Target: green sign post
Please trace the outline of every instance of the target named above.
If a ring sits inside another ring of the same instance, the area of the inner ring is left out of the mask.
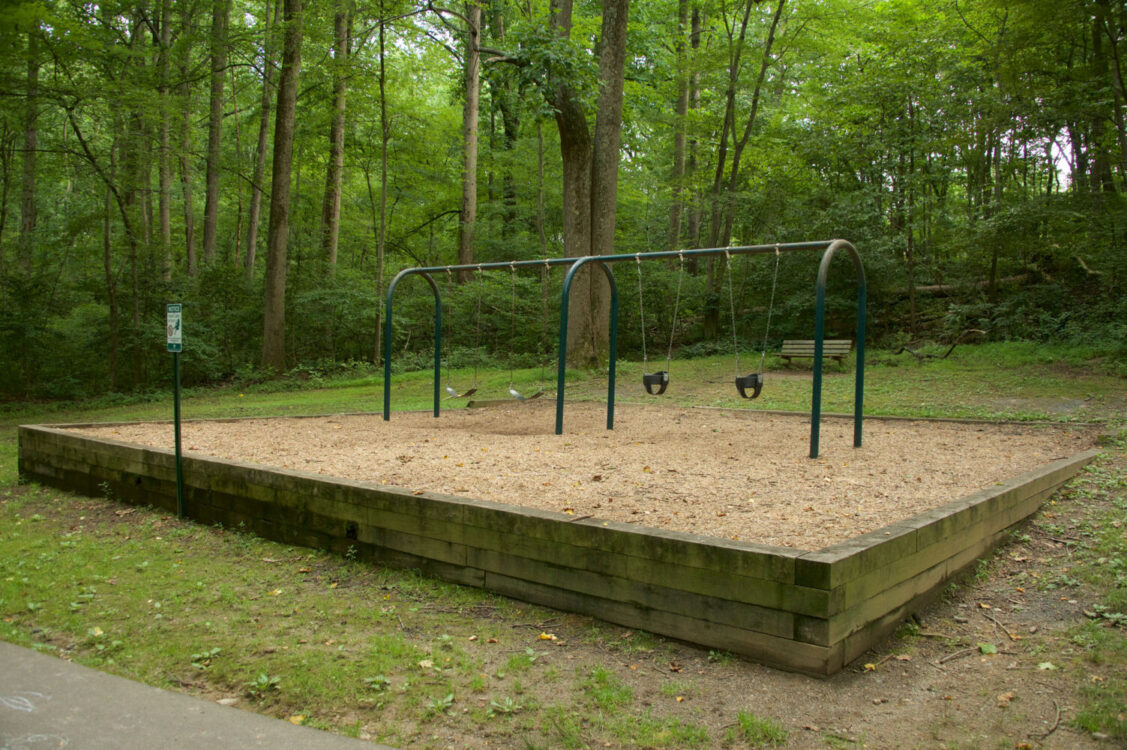
[[[177,515],[180,520],[184,518],[184,504],[181,427],[180,390],[180,354],[183,350],[182,337],[182,305],[178,303],[166,305],[167,337],[167,350],[173,354],[175,459],[176,481]]]

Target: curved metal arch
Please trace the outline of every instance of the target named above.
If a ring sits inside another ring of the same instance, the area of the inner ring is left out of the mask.
[[[558,348],[558,361],[555,434],[562,434],[563,424],[564,396],[566,377],[568,317],[571,285],[578,270],[588,262],[597,262],[609,281],[611,292],[609,351],[607,429],[613,429],[614,411],[614,396],[616,375],[618,312],[618,293],[616,281],[607,263],[603,262],[606,256],[585,256],[574,261],[565,275],[561,295],[560,320],[560,330]]]
[[[395,289],[399,282],[408,275],[421,275],[428,283],[432,290],[435,301],[435,315],[433,399],[433,416],[437,418],[440,414],[442,303],[440,288],[428,271],[413,268],[401,271],[390,281],[386,295],[384,328],[384,387],[383,420],[390,421],[390,397],[392,336],[393,332],[392,323],[393,297]]]
[[[856,325],[855,339],[857,352],[855,372],[854,421],[854,448],[862,445],[864,362],[865,348],[866,306],[866,280],[863,265],[855,247],[846,240],[834,239],[823,253],[818,272],[816,284],[815,333],[815,347],[811,417],[810,458],[817,458],[819,451],[823,357],[824,349],[826,280],[833,257],[838,250],[846,250],[852,259],[858,276]]]

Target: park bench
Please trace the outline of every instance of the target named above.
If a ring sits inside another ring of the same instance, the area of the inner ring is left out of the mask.
[[[780,353],[780,357],[786,360],[788,367],[792,358],[813,358],[815,354],[815,340],[784,340]],[[848,355],[852,348],[852,339],[823,339],[823,357],[836,360],[839,364]]]

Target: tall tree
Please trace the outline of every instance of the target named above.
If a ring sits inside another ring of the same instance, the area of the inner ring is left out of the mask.
[[[684,200],[686,164],[686,129],[690,98],[690,74],[685,46],[688,38],[689,12],[689,0],[678,0],[677,27],[674,43],[676,58],[676,97],[673,129],[673,164],[670,182],[673,193],[670,208],[669,228],[666,245],[667,250],[677,250],[681,245],[682,218],[685,204]]]
[[[245,246],[244,265],[248,279],[253,279],[255,266],[261,204],[264,191],[263,184],[265,177],[266,155],[269,138],[269,127],[271,119],[272,103],[275,93],[273,89],[275,70],[274,58],[276,29],[281,6],[281,0],[275,0],[273,8],[268,0],[265,4],[262,20],[263,33],[261,74],[262,82],[259,117],[259,125],[248,215],[247,232]]]
[[[629,0],[603,0],[600,36],[597,44],[600,86],[597,98],[594,135],[590,129],[582,95],[573,82],[559,76],[550,77],[544,94],[555,111],[563,165],[563,238],[565,254],[573,256],[607,254],[613,251],[617,203],[616,197],[625,69],[625,53]],[[568,333],[569,361],[579,366],[596,366],[605,350],[608,334],[606,323],[609,315],[609,285],[597,269],[588,267],[573,280]],[[570,37],[573,24],[573,0],[551,0],[551,25],[556,34],[565,39]]]
[[[302,24],[302,0],[284,0],[283,22],[284,26],[284,38],[275,123],[272,185],[267,243],[262,361],[263,366],[281,373],[286,367],[285,324],[287,261],[292,163],[298,79],[301,64]]]
[[[463,155],[461,215],[459,230],[458,264],[468,265],[474,262],[475,244],[475,229],[477,217],[478,137],[480,89],[480,44],[482,9],[476,0],[469,0],[465,4],[466,31],[465,54],[465,81],[462,125]],[[460,280],[465,281],[470,277],[467,271],[460,275]]]
[[[39,79],[39,39],[40,31],[37,24],[28,30],[27,55],[26,98],[24,123],[22,184],[20,205],[19,262],[25,274],[31,274],[33,262],[34,234],[37,222],[36,185],[36,168],[38,149]]]
[[[333,91],[332,110],[329,139],[329,156],[321,219],[321,248],[326,267],[331,271],[337,265],[344,158],[344,140],[347,90],[349,73],[348,64],[350,52],[351,0],[336,0],[334,14],[334,33],[332,71]]]
[[[170,90],[171,48],[171,0],[160,0],[159,30],[156,34],[158,46],[158,65],[160,105],[158,171],[158,194],[160,262],[163,280],[167,281],[172,279],[172,231],[171,214],[172,210],[171,123]]]
[[[219,186],[222,152],[222,129],[224,94],[224,83],[226,74],[228,31],[230,11],[230,0],[213,0],[210,40],[210,106],[208,122],[208,146],[206,162],[206,176],[203,249],[205,263],[213,263],[216,255],[219,206]]]

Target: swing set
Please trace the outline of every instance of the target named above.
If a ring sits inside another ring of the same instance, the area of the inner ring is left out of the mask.
[[[440,383],[444,383],[442,348],[442,294],[432,274],[460,271],[476,271],[478,280],[475,344],[480,342],[481,277],[484,270],[508,269],[510,273],[510,334],[515,337],[516,273],[519,268],[542,267],[545,273],[553,266],[568,266],[561,293],[559,342],[557,347],[556,434],[562,434],[567,352],[568,317],[571,285],[580,269],[592,264],[601,269],[610,286],[607,418],[607,429],[613,429],[618,323],[618,289],[610,266],[617,262],[634,261],[638,270],[639,302],[643,344],[643,386],[649,395],[662,395],[669,384],[669,371],[686,257],[725,256],[736,362],[735,385],[741,397],[752,400],[761,394],[764,384],[763,369],[782,252],[823,251],[815,286],[814,360],[811,411],[810,458],[818,458],[821,412],[822,368],[824,351],[826,282],[831,261],[837,251],[845,251],[852,260],[857,274],[856,351],[854,402],[854,447],[862,446],[866,297],[865,273],[859,254],[850,242],[837,240],[609,255],[410,268],[400,271],[387,286],[384,322],[384,421],[390,420],[391,371],[394,293],[399,283],[409,275],[421,275],[431,288],[435,300],[433,417],[440,416]],[[740,374],[731,260],[736,255],[774,253],[775,259],[774,276],[758,370],[747,374]],[[642,289],[641,262],[677,257],[680,266],[669,347],[664,370],[648,373]],[[516,389],[513,380],[513,352],[509,349],[509,395],[521,402],[543,396],[543,389],[526,397]],[[473,386],[462,394],[445,379],[447,398],[464,398],[478,391],[476,365]]]

